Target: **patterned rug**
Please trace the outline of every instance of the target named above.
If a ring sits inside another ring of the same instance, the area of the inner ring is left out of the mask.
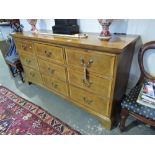
[[[40,107],[28,101],[17,95],[8,89],[2,86],[0,86],[0,134],[3,135],[76,135],[80,134],[79,132],[74,130],[70,127],[57,118],[53,116],[46,111]]]

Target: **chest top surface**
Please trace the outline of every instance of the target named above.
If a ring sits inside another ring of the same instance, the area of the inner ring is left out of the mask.
[[[111,39],[109,41],[105,41],[98,39],[98,34],[94,33],[88,33],[88,38],[65,38],[57,37],[50,35],[51,31],[38,31],[41,32],[45,32],[49,33],[49,35],[41,34],[34,34],[29,31],[24,31],[26,32],[18,33],[12,33],[12,36],[16,38],[28,39],[30,40],[42,42],[56,44],[66,46],[78,47],[83,48],[96,50],[103,51],[110,51],[108,52],[117,54],[121,53],[123,49],[133,42],[134,42],[140,37],[137,35],[113,35]]]

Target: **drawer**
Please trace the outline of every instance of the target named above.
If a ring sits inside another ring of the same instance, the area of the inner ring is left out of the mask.
[[[77,71],[76,69],[72,70],[74,69],[68,69],[68,73],[69,81],[70,84],[75,85],[84,89],[91,92],[95,93],[95,94],[109,98],[111,93],[111,90],[112,80],[108,79],[101,78],[99,77],[94,76],[96,75],[91,74],[87,75],[88,81],[88,83],[83,80],[84,74],[83,72]]]
[[[66,53],[67,62],[69,65],[76,66],[81,68],[84,66],[80,63],[83,63],[88,64],[90,61],[90,64],[88,68],[88,70],[93,72],[101,74],[105,76],[109,76],[111,77],[113,76],[114,64],[115,60],[115,56],[111,54],[105,54],[100,52],[87,50],[81,50],[74,48],[67,48],[65,49]]]
[[[33,54],[34,53],[33,44],[31,41],[20,40],[16,39],[15,41],[16,47],[18,52],[29,53]]]
[[[71,99],[86,107],[90,108],[90,109],[95,111],[99,113],[104,115],[108,115],[108,104],[109,106],[108,102],[109,103],[108,99],[104,99],[90,93],[85,91],[85,90],[80,89],[73,86],[70,86],[70,95]]]
[[[24,71],[26,76],[26,80],[39,85],[42,85],[42,80],[41,76],[39,72],[33,69],[23,66],[24,67]]]
[[[37,54],[39,57],[39,58],[50,61],[59,63],[63,63],[64,65],[64,57],[63,48],[49,45],[40,44],[36,43],[35,45],[35,49]]]
[[[56,78],[63,81],[66,81],[66,75],[65,68],[61,66],[48,62],[40,59],[38,59],[39,66],[40,72],[44,75],[48,75],[48,76]]]
[[[38,70],[38,66],[37,61],[35,57],[30,55],[20,54],[20,58],[22,65],[24,65],[35,69]]]
[[[42,75],[43,81],[44,81],[44,85],[48,88],[57,92],[66,96],[68,96],[68,89],[67,84],[63,82],[56,79],[52,78],[51,77]]]

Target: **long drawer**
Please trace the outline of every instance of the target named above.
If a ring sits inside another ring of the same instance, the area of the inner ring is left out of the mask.
[[[47,45],[36,43],[33,45],[35,46],[35,50],[39,58],[53,62],[55,62],[59,63],[64,64],[64,55],[63,48],[55,46],[49,45]]]
[[[88,65],[88,70],[93,72],[96,73],[101,74],[105,76],[111,77],[113,76],[114,64],[115,60],[115,56],[111,54],[107,54],[95,51],[86,50],[82,49],[70,48],[65,48],[66,56],[68,57],[66,57],[68,65],[70,65],[78,67],[83,68],[83,63],[86,64],[90,63],[89,67]]]
[[[48,76],[42,75],[42,77],[45,87],[47,87],[47,88],[55,91],[66,96],[68,96],[68,88],[66,83],[61,81],[54,78],[52,78]]]
[[[22,67],[24,67],[24,71],[26,76],[26,80],[33,83],[40,85],[42,85],[43,84],[41,76],[39,72],[35,70],[25,66]]]
[[[20,54],[20,59],[22,63],[22,65],[24,65],[35,69],[38,70],[38,66],[37,61],[35,57],[36,56],[34,56],[27,54],[28,55],[21,53]]]
[[[32,54],[34,53],[34,50],[33,43],[30,41],[25,40],[15,39],[15,42],[17,50],[20,54],[20,52],[27,54],[27,53]]]
[[[76,86],[80,87],[86,90],[94,93],[101,96],[109,98],[111,93],[111,90],[112,80],[108,79],[101,78],[99,77],[94,76],[96,75],[90,74],[88,76],[88,83],[83,80],[84,78],[84,73],[76,70],[76,69],[75,67],[73,71],[73,69],[68,69],[68,71],[69,83]]]
[[[108,115],[108,109],[109,101],[108,99],[104,99],[88,92],[82,89],[80,89],[70,85],[69,87],[70,89],[70,95],[71,99],[86,107],[90,108],[90,109],[95,111],[99,113],[104,115]]]
[[[44,75],[48,75],[48,76],[56,78],[63,81],[66,81],[66,76],[65,67],[54,64],[41,59],[38,59],[39,66],[40,72]]]

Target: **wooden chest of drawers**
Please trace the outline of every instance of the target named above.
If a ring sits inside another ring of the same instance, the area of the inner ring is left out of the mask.
[[[121,100],[125,92],[128,80],[129,73],[135,44],[139,36],[120,36],[115,38],[114,41],[102,41],[98,39],[96,34],[89,34],[87,39],[75,39],[59,38],[55,38],[51,36],[35,35],[31,34],[31,32],[25,32],[23,33],[16,33],[12,35],[15,41],[16,47],[20,57],[25,73],[25,77],[26,81],[34,83],[43,87],[69,100],[74,104],[89,112],[94,115],[98,117],[101,121],[104,127],[110,129],[115,118],[114,111],[118,109],[120,100]]]

